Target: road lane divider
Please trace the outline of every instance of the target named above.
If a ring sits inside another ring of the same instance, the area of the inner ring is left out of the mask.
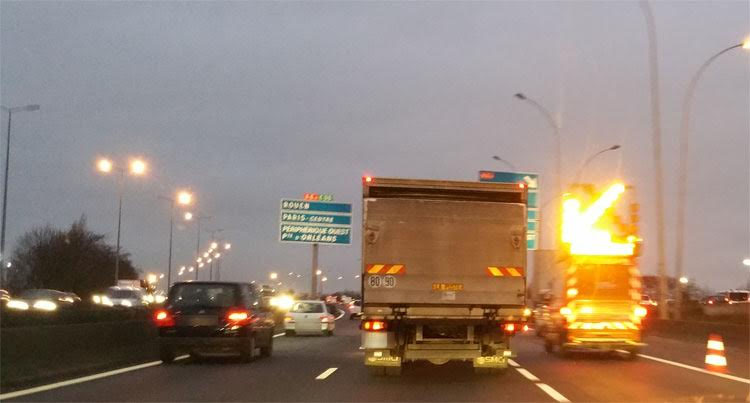
[[[508,359],[508,363],[518,372],[527,379],[531,381],[543,391],[548,395],[558,402],[571,402],[566,397],[547,384],[541,382],[539,378],[534,375],[526,369],[522,368],[518,363],[511,359]]]
[[[638,354],[638,356],[644,358],[666,364],[671,365],[690,370],[706,374],[723,378],[747,384],[750,384],[750,379],[743,378],[723,373],[713,372],[709,371],[705,369],[692,366],[656,357],[643,354]]]
[[[333,367],[328,369],[319,375],[314,379],[318,380],[323,380],[327,378],[337,370],[338,368]]]
[[[91,381],[125,373],[157,366],[163,364],[163,361],[153,361],[150,362],[100,373],[58,382],[2,394],[0,394],[0,401],[28,395],[42,392]],[[175,357],[175,360],[183,360],[189,357],[189,355],[184,355]]]
[[[281,333],[273,335],[273,338],[281,337],[285,335],[285,333]]]
[[[551,397],[557,401],[562,403],[565,402],[571,402],[567,398],[548,385],[543,383],[536,383],[536,385]]]
[[[534,382],[537,382],[541,380],[527,370],[523,368],[514,368],[525,377],[530,380]]]

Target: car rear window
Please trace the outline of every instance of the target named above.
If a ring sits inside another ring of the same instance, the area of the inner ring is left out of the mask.
[[[173,287],[169,296],[169,304],[177,308],[186,307],[227,308],[236,305],[238,292],[237,287],[226,284],[180,284]]]
[[[296,313],[324,313],[323,304],[318,303],[297,302],[292,308],[291,312]]]
[[[128,298],[140,298],[140,294],[136,291],[132,290],[110,290],[107,295],[111,298],[125,299]]]
[[[750,294],[743,292],[730,292],[729,295],[729,300],[735,302],[741,302],[748,301],[748,295]]]

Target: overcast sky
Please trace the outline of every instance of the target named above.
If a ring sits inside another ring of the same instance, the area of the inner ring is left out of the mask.
[[[656,273],[656,231],[646,29],[638,2],[424,2],[420,3],[314,2],[1,2],[0,9],[2,105],[41,104],[41,111],[14,115],[7,233],[12,245],[25,230],[48,223],[63,228],[85,213],[91,227],[115,240],[116,182],[93,171],[96,156],[107,155],[123,160],[135,155],[146,157],[152,170],[148,178],[128,179],[123,215],[122,245],[144,271],[166,271],[169,222],[168,204],[157,198],[185,185],[194,189],[202,213],[213,217],[204,227],[225,229],[220,235],[235,245],[224,264],[223,279],[264,280],[269,271],[309,273],[311,247],[278,243],[279,199],[309,192],[332,193],[336,200],[355,204],[352,246],[321,246],[320,264],[330,277],[345,276],[337,288],[358,288],[361,175],[476,180],[479,169],[505,169],[490,157],[497,153],[524,171],[541,173],[543,202],[554,196],[554,140],[547,124],[533,108],[511,97],[520,90],[550,109],[562,125],[564,178],[567,184],[588,155],[616,143],[623,149],[602,155],[586,169],[583,179],[603,185],[619,177],[633,185],[642,207],[643,272]],[[693,117],[685,271],[700,284],[718,290],[743,285],[749,274],[740,261],[750,255],[749,96],[748,53],[738,48],[716,60],[698,86]],[[748,2],[658,2],[652,6],[657,26],[662,97],[668,270],[674,271],[677,144],[680,107],[689,78],[711,54],[741,41],[750,31]],[[196,227],[179,225],[175,237],[175,267],[191,261],[195,249]]]

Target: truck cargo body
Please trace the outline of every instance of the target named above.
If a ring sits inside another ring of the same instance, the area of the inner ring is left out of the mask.
[[[526,189],[520,184],[481,183],[375,178],[363,185],[363,268],[362,282],[363,304],[363,345],[366,351],[365,365],[390,368],[397,373],[404,361],[425,360],[438,364],[453,360],[471,360],[477,368],[504,368],[511,353],[509,344],[510,336],[524,325],[526,274]]]

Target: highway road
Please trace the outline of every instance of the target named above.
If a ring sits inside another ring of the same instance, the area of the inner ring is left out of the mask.
[[[16,397],[2,396],[4,401],[523,401],[746,401],[750,387],[746,366],[740,362],[733,367],[734,375],[721,377],[702,371],[699,347],[684,349],[684,354],[669,341],[653,338],[643,357],[633,361],[618,357],[578,354],[565,358],[544,353],[540,339],[529,334],[516,337],[514,347],[518,355],[513,362],[515,366],[502,375],[475,375],[468,364],[454,363],[438,366],[419,364],[407,366],[401,377],[371,378],[362,363],[364,354],[359,350],[359,333],[356,321],[340,320],[335,337],[276,337],[274,356],[245,364],[233,359],[217,359],[195,362],[187,358],[170,365],[161,365],[157,362],[120,374]]]

